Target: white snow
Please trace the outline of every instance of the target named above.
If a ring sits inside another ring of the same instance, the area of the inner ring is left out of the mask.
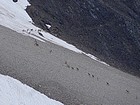
[[[99,62],[108,66],[110,65],[100,60],[96,57],[90,54],[86,54],[86,53],[84,54],[91,58]]]
[[[45,25],[49,28],[51,28],[51,25],[47,24]]]
[[[0,105],[63,105],[63,104],[57,101],[53,100],[42,94],[38,92],[32,88],[24,84],[23,84],[19,81],[8,76],[5,76],[0,74]]]
[[[86,53],[78,49],[74,46],[70,44],[69,44],[62,40],[48,33],[37,27],[33,25],[33,21],[32,20],[26,12],[26,10],[25,12],[26,7],[30,5],[28,1],[26,0],[19,0],[16,3],[11,0],[0,0],[0,25],[2,25],[16,31],[25,35],[32,36],[30,37],[36,38],[36,39],[44,42],[49,41],[63,47],[76,52],[79,53],[84,54],[89,57],[90,57],[95,60],[102,63],[107,65],[106,63],[101,61],[94,56],[90,54],[86,54]],[[51,25],[46,24],[47,27],[50,28],[51,28]],[[43,36],[39,35],[40,32]],[[39,30],[41,31],[38,31]]]

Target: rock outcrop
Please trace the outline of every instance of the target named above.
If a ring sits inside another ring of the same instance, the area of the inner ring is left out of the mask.
[[[37,26],[38,26],[49,32],[74,45],[80,49],[84,51],[92,54],[111,65],[134,75],[140,76],[140,0],[30,0],[31,6],[27,7],[27,11]],[[47,28],[46,24],[52,25],[50,29]]]

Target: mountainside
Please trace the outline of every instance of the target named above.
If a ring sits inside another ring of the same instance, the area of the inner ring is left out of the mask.
[[[140,76],[140,0],[28,0],[31,4],[26,10],[37,26],[38,26],[64,40],[74,45],[80,49],[84,51],[94,55],[101,59],[107,63],[118,68],[134,75]],[[46,24],[51,25],[51,28],[47,28]]]
[[[139,46],[139,15],[138,2],[124,1],[126,2],[118,1],[102,1],[104,0],[97,1],[71,0],[67,1],[61,0],[56,1],[50,0],[0,0],[0,103],[3,105],[11,104],[12,105],[26,105],[51,104],[51,105],[63,103],[65,105],[140,105],[140,78],[136,77],[140,76],[139,65],[140,61]],[[111,65],[130,73],[134,75],[128,74],[110,66]],[[33,90],[32,88],[38,90],[41,94]],[[46,94],[49,97],[46,97],[42,94]],[[24,84],[26,84],[32,87],[30,88]],[[27,14],[26,9],[30,15]],[[126,3],[131,3],[130,5]],[[9,76],[2,76],[7,75]]]
[[[62,47],[47,41],[45,43],[37,40],[38,46],[35,45],[35,39],[31,37],[23,35],[2,26],[0,26],[0,73],[3,74],[8,75],[15,78],[23,83],[28,85],[46,95],[50,98],[59,101],[65,105],[140,105],[140,79],[136,77],[123,72],[109,66],[105,65],[82,54],[74,52]],[[42,102],[45,102],[43,97],[41,102],[34,91],[25,90],[17,85],[18,86],[13,86],[11,81],[5,80],[10,83],[6,83],[1,77],[0,80],[0,102],[8,102],[12,104],[0,104],[3,105],[43,105]],[[9,95],[8,93],[2,90],[7,88],[9,85]],[[4,101],[2,97],[5,94],[8,101]],[[14,100],[19,102],[26,102],[22,103],[13,104]],[[1,81],[5,83],[6,86],[1,85]],[[13,87],[18,91],[13,91]],[[17,101],[15,98],[18,93],[19,97],[17,95]],[[44,104],[49,105],[46,101]],[[11,96],[12,99],[8,98]],[[53,102],[51,105],[54,105]],[[35,99],[35,101],[31,99]],[[23,98],[21,97],[26,96]]]

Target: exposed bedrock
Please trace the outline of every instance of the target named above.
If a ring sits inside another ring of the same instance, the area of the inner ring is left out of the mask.
[[[28,0],[32,4],[27,9],[27,11],[33,20],[36,25],[68,42],[74,45],[85,52],[90,53],[96,56],[111,65],[134,75],[140,76],[140,0]],[[48,24],[52,26],[49,30],[45,24]]]

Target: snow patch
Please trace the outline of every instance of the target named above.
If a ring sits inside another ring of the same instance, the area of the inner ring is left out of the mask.
[[[102,61],[96,57],[90,54],[86,54],[86,53],[84,54],[91,58],[99,62],[108,66],[110,66],[110,65]]]
[[[45,25],[49,28],[47,29],[51,28],[51,25],[47,24]]]
[[[32,88],[24,84],[23,84],[19,81],[8,76],[5,76],[0,74],[0,104],[3,105],[63,105],[63,104],[57,101],[53,100],[42,94],[38,92]]]

